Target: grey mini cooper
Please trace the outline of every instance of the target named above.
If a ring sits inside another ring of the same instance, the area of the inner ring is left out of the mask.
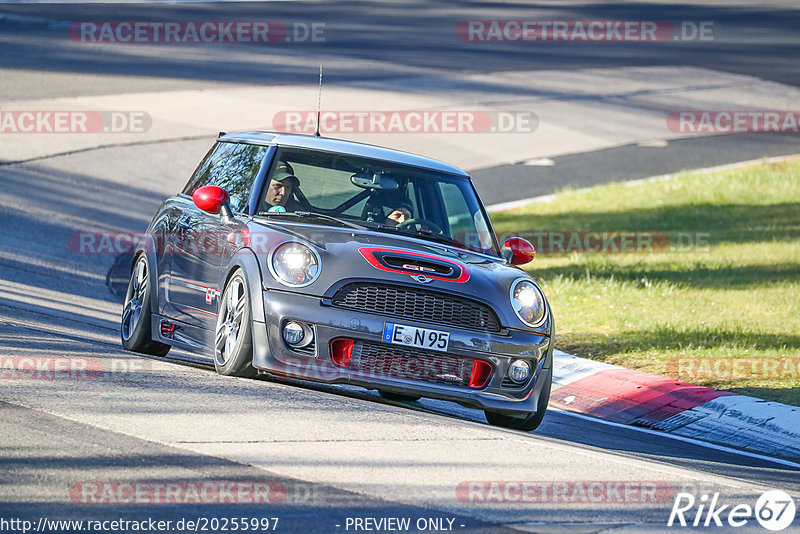
[[[238,376],[273,375],[331,383],[345,383],[377,390],[386,399],[412,401],[425,397],[446,400],[483,410],[490,424],[526,430],[537,428],[547,408],[552,380],[553,317],[539,285],[517,266],[533,260],[533,246],[516,237],[499,246],[484,208],[467,173],[442,162],[394,150],[328,138],[258,132],[221,134],[181,193],[164,201],[151,221],[145,238],[136,248],[121,323],[122,345],[128,350],[164,356],[172,345],[211,357],[219,374]]]

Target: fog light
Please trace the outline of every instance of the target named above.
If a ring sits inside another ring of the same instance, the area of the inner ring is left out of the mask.
[[[298,345],[302,342],[305,336],[305,332],[301,325],[295,322],[289,322],[284,326],[283,331],[283,338],[288,344],[293,346]]]
[[[530,374],[530,366],[526,360],[518,359],[511,363],[508,373],[510,378],[514,383],[520,384],[526,381]]]

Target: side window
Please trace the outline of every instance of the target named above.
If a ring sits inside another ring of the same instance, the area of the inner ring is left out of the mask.
[[[218,175],[222,168],[226,163],[228,158],[237,145],[229,143],[218,142],[203,159],[184,189],[183,193],[191,196],[197,189],[206,185],[214,185],[214,178]]]
[[[256,145],[238,144],[230,156],[227,163],[215,177],[213,184],[225,189],[229,193],[231,207],[233,212],[241,213],[246,211],[247,204],[251,187],[260,168],[268,147]]]
[[[199,165],[194,174],[183,190],[183,194],[192,195],[196,189],[208,185],[215,185],[224,189],[229,193],[231,207],[234,212],[244,212],[247,205],[250,190],[268,148],[264,146],[218,142]]]

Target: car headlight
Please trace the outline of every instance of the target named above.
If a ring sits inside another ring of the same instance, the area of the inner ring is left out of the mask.
[[[280,245],[272,253],[269,263],[271,273],[281,284],[293,287],[304,287],[315,281],[321,271],[321,262],[317,253],[309,246],[296,242],[288,242]]]
[[[546,314],[546,308],[545,299],[538,287],[529,280],[524,278],[518,280],[512,285],[511,292],[511,304],[517,316],[526,324],[530,326],[538,326],[544,321]]]

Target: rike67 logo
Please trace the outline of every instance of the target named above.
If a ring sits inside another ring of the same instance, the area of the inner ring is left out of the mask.
[[[762,527],[771,531],[780,531],[785,529],[793,523],[796,513],[796,507],[793,497],[780,490],[771,490],[762,494],[757,500],[754,507],[748,504],[724,504],[720,502],[720,494],[716,492],[712,495],[704,494],[697,498],[692,493],[678,493],[675,498],[667,526],[696,527],[708,527],[712,526],[725,527],[742,527],[749,524],[754,517]]]

